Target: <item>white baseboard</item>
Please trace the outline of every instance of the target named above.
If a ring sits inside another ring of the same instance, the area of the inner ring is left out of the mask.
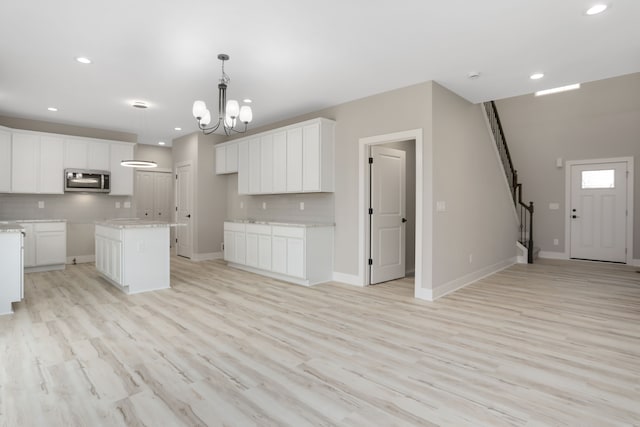
[[[420,289],[416,291],[415,298],[424,299],[428,301],[433,301],[446,295],[469,285],[491,275],[496,273],[513,265],[517,262],[517,257],[512,257],[463,276],[459,278],[432,289]]]
[[[567,254],[563,252],[544,251],[540,251],[538,255],[539,258],[551,259],[568,260],[569,258]]]
[[[74,264],[74,259],[76,260],[76,264],[83,263],[91,263],[95,262],[95,255],[78,255],[74,256],[71,256],[67,257],[66,264]]]
[[[359,277],[360,276],[336,272],[333,272],[333,281],[345,284],[362,287],[364,286]]]
[[[191,258],[192,261],[197,261],[195,262],[214,260],[219,259],[223,259],[223,253],[221,252],[216,252],[212,253],[207,253],[193,254]]]

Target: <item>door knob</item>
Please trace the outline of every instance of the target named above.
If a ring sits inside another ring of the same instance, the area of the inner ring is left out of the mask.
[[[407,221],[407,219],[406,218],[402,218],[402,223],[406,223]]]
[[[572,215],[572,218],[575,219],[580,218],[576,215]]]
[[[185,218],[191,218],[191,215],[189,214],[185,216],[187,217]]]

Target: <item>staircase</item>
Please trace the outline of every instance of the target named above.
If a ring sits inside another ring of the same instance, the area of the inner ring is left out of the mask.
[[[483,103],[487,117],[496,145],[511,192],[515,207],[520,223],[520,231],[518,241],[521,246],[526,250],[526,255],[527,263],[533,263],[534,258],[537,254],[538,250],[534,249],[533,238],[533,222],[534,204],[530,200],[528,204],[522,201],[522,184],[518,180],[518,174],[514,167],[509,151],[495,103],[494,101]]]

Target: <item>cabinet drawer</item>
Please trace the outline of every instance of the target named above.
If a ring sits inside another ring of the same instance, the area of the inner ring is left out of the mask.
[[[271,233],[271,226],[262,224],[247,224],[246,227],[246,233],[265,234],[270,235]]]
[[[224,230],[229,231],[235,231],[244,232],[245,230],[245,224],[243,223],[228,222],[224,222]]]
[[[34,228],[36,232],[44,232],[63,231],[63,233],[66,229],[66,223],[62,222],[53,222],[49,223],[34,223]]]
[[[298,238],[304,238],[305,232],[304,227],[292,227],[272,226],[272,234],[275,236],[291,237]]]

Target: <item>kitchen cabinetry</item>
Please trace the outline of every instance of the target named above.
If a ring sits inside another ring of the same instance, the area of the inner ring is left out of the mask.
[[[170,280],[169,224],[152,221],[123,221],[113,220],[96,224],[95,233],[96,268],[101,275],[118,288],[128,294],[132,294],[149,291],[170,288]]]
[[[64,168],[86,169],[93,170],[110,170],[110,144],[107,142],[100,142],[77,138],[65,139],[64,144]]]
[[[267,223],[254,224],[252,223],[224,222],[224,236],[225,260],[235,267],[299,284],[306,285],[311,285],[328,281],[332,279],[333,263],[333,225],[274,225]],[[243,246],[238,247],[241,241]]]
[[[11,191],[11,165],[12,161],[11,150],[11,132],[0,129],[0,193],[7,193]]]
[[[60,269],[64,269],[66,261],[66,222],[62,221],[54,221],[50,222],[42,221],[35,221],[33,222],[24,222],[18,223],[23,227],[25,235],[24,240],[24,266],[31,271],[43,271]]]
[[[11,174],[11,192],[19,193],[63,194],[63,140],[57,137],[30,133],[13,132],[12,139]]]
[[[233,142],[225,143],[216,145],[216,174],[238,173],[238,145],[235,141]]]
[[[22,300],[24,296],[23,284],[24,278],[23,272],[22,231],[19,226],[8,224],[3,224],[0,228],[0,272],[2,272],[2,278],[0,281],[0,315],[9,314],[13,312],[12,307],[12,302],[17,302]]]
[[[238,145],[238,194],[269,194],[319,192],[334,192],[334,132],[335,122],[320,118],[262,133],[236,141]]]
[[[134,184],[133,175],[134,169],[130,167],[125,167],[120,164],[122,160],[129,160],[134,158],[134,148],[133,144],[123,143],[110,143],[110,156],[111,190],[109,195],[116,196],[128,196],[133,195],[133,190]]]

